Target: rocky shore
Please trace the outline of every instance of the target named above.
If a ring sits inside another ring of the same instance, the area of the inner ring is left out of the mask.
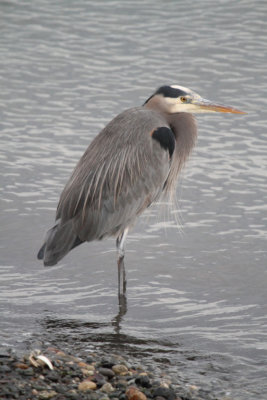
[[[216,400],[214,396],[193,385],[184,385],[164,374],[153,373],[153,367],[149,371],[132,359],[125,359],[117,355],[100,355],[92,353],[82,359],[65,353],[55,348],[48,348],[43,352],[36,350],[22,357],[17,356],[10,352],[10,354],[0,355],[0,400],[13,399],[25,400],[34,399],[43,400],[47,399],[62,400],[66,399],[79,400],[87,399],[94,400],[145,400],[149,399],[160,400]]]

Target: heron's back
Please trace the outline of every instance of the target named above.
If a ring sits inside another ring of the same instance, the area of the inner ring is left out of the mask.
[[[45,258],[51,260],[49,265],[58,261],[76,244],[84,241],[99,240],[106,236],[119,235],[129,226],[133,224],[137,216],[154,201],[160,196],[169,172],[170,164],[168,152],[163,150],[159,143],[152,138],[153,131],[159,127],[168,126],[166,120],[159,113],[142,107],[124,111],[112,120],[96,137],[89,146],[75,168],[73,173],[61,195],[56,216],[57,223],[46,239]]]

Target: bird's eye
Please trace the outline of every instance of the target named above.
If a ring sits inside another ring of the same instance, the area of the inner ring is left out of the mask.
[[[183,103],[187,102],[187,98],[183,96],[181,96],[180,99],[182,103]]]

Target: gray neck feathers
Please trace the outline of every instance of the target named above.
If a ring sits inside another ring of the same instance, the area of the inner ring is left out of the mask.
[[[169,114],[165,116],[175,136],[176,143],[174,152],[172,158],[169,176],[168,176],[165,188],[166,191],[171,193],[175,190],[179,173],[183,167],[189,156],[195,144],[197,137],[197,128],[196,121],[193,115],[188,113],[179,113],[175,114]]]

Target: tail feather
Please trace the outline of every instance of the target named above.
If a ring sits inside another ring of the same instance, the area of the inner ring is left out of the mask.
[[[77,237],[77,234],[73,230],[72,225],[72,221],[68,221],[62,225],[59,220],[54,227],[53,227],[47,232],[44,244],[39,251],[37,257],[39,259],[44,259],[44,266],[52,266],[56,264],[71,250],[75,247],[79,245],[84,242]]]
[[[37,255],[37,257],[40,261],[41,260],[44,258],[44,253],[46,245],[46,243],[44,243],[42,247],[40,249]]]

